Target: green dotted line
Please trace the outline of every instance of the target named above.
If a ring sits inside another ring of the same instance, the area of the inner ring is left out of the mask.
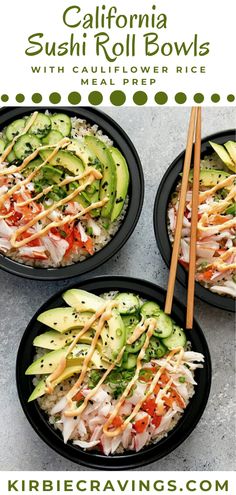
[[[113,106],[123,106],[126,101],[126,94],[120,90],[115,90],[110,95],[110,101]],[[133,94],[133,101],[135,105],[142,106],[146,104],[149,98],[146,92],[142,91],[138,91]],[[99,91],[91,91],[88,96],[88,100],[91,105],[96,106],[100,105],[103,101],[103,94]],[[160,91],[154,95],[154,100],[157,105],[165,105],[168,101],[168,96],[166,92]],[[76,105],[80,104],[82,98],[80,92],[73,91],[68,94],[68,102],[72,105]],[[184,92],[177,92],[174,97],[176,103],[180,105],[184,104],[188,100],[191,104],[191,100]],[[49,95],[48,99],[50,103],[56,105],[61,102],[61,95],[57,92],[53,92]],[[42,95],[38,92],[32,93],[31,99],[34,104],[40,104],[43,99]],[[195,93],[192,99],[196,104],[200,104],[204,102],[205,98],[202,93]],[[18,103],[23,103],[25,100],[25,96],[21,93],[17,93],[14,100]],[[213,93],[210,98],[213,103],[217,103],[221,100],[221,96],[217,93]],[[1,101],[6,104],[9,100],[9,95],[5,94],[1,94]],[[231,103],[235,101],[235,94],[228,94],[226,100]]]

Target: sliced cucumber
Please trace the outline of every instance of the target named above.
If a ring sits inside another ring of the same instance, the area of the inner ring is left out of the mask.
[[[136,353],[140,351],[144,343],[146,338],[146,334],[144,333],[132,344],[128,344],[126,347],[127,352],[133,354],[131,353]]]
[[[51,128],[51,122],[50,118],[46,115],[42,113],[38,113],[38,114],[35,120],[29,130],[30,134],[33,135],[37,136],[39,138],[45,137],[49,132]]]
[[[136,367],[137,359],[137,355],[135,354],[128,354],[128,356],[126,360],[122,362],[122,368],[127,369],[127,370]]]
[[[60,132],[64,137],[69,136],[70,136],[71,128],[71,119],[70,117],[66,115],[61,113],[62,114],[57,114],[50,116],[51,122],[51,126],[52,130],[54,130]]]
[[[140,307],[139,301],[137,297],[132,293],[120,293],[115,297],[115,301],[118,303],[118,310],[121,315],[132,314],[133,314],[139,311]]]
[[[182,329],[176,325],[173,325],[173,329],[172,334],[168,337],[162,340],[163,344],[170,350],[174,349],[181,346],[182,347],[184,347],[186,344],[186,340],[187,342],[186,336],[183,330],[184,329]]]
[[[0,138],[0,154],[2,154],[6,146],[6,144],[4,140]]]
[[[9,142],[10,142],[17,136],[22,133],[26,125],[26,123],[25,119],[18,119],[9,124],[9,125],[6,130],[6,137]]]
[[[161,310],[159,305],[157,303],[149,301],[143,304],[140,311],[142,316],[146,319],[153,317],[155,318],[159,315]]]
[[[133,314],[131,315],[122,315],[122,319],[124,323],[126,329],[127,335],[128,336],[133,333],[133,331],[138,324],[140,320],[140,319],[137,315]]]
[[[159,315],[156,317],[157,321],[157,329],[154,331],[154,335],[158,337],[163,339],[168,337],[172,334],[173,330],[173,324],[171,318],[162,311],[160,311]]]
[[[162,357],[166,354],[167,350],[167,346],[164,345],[163,342],[159,341],[160,340],[154,337],[151,337],[148,347],[145,353],[144,360],[148,362],[152,359],[158,359]]]
[[[20,137],[15,144],[13,148],[15,154],[17,158],[22,160],[32,153],[42,145],[40,140],[37,137],[30,134],[25,134]]]
[[[63,137],[63,136],[59,131],[55,130],[51,130],[47,135],[47,136],[42,139],[42,143],[45,145],[54,145],[58,143]]]

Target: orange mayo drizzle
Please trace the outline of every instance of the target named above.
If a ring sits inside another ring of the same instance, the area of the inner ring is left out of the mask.
[[[228,194],[225,199],[218,202],[212,205],[209,205],[209,209],[207,211],[208,215],[219,212],[223,211],[230,205],[230,201],[231,199],[235,199],[236,193],[236,186],[234,186],[230,192]]]
[[[236,263],[227,264],[223,262],[225,260],[231,256],[231,255],[236,254],[236,247],[233,247],[227,250],[227,251],[217,258],[217,261],[215,261],[211,264],[208,265],[208,267],[213,267],[217,269],[218,271],[222,272],[236,269]]]
[[[216,228],[218,232],[225,230],[232,227],[236,226],[236,218],[231,219],[227,221],[222,224],[216,225],[210,225],[206,226],[206,225],[208,222],[208,214],[206,213],[204,213],[198,223],[197,229],[198,227],[198,232],[199,234],[203,233],[208,232],[209,229]]]
[[[135,327],[134,331],[127,341],[127,344],[131,345],[132,344],[145,332],[148,326],[148,321],[147,319],[144,323],[144,318],[142,318],[141,322]]]
[[[8,175],[10,174],[19,173],[37,156],[39,152],[44,150],[47,149],[52,149],[57,147],[59,142],[57,144],[53,145],[48,145],[42,146],[38,148],[25,158],[21,165],[17,166],[6,167],[6,168],[0,170],[0,176],[3,175]],[[63,148],[67,147],[69,143],[65,143],[60,147]],[[68,138],[62,138],[65,139],[70,139]],[[34,170],[37,170],[38,166],[37,168]]]
[[[87,322],[76,337],[73,340],[69,347],[68,347],[67,351],[65,355],[61,360],[58,366],[54,372],[50,375],[47,377],[46,382],[47,388],[46,393],[52,393],[54,389],[51,382],[52,382],[58,378],[63,372],[66,366],[66,357],[70,354],[77,343],[84,334],[90,329],[93,324],[103,313],[106,309],[106,305],[103,305]]]
[[[231,184],[236,178],[236,174],[232,175],[229,176],[229,177],[217,184],[213,187],[212,188],[200,193],[199,198],[199,204],[203,203],[208,196],[210,196],[220,189],[221,189]]]
[[[60,148],[67,144],[68,140],[67,138],[64,138],[60,141],[59,141],[56,147],[44,162],[40,165],[33,171],[31,172],[27,178],[22,181],[20,181],[16,184],[4,194],[1,196],[0,201],[0,207],[4,202],[5,200],[12,196],[12,194],[22,187],[23,185],[27,185],[45,164],[50,162],[51,159],[56,155]]]
[[[19,207],[27,205],[39,199],[44,195],[51,191],[55,186],[60,187],[61,187],[75,181],[79,181],[88,175],[91,175],[89,174],[93,173],[97,180],[102,178],[102,174],[98,171],[92,167],[88,167],[82,174],[75,176],[69,176],[64,179],[60,182],[47,187],[40,193],[35,196],[30,198],[27,200],[17,204]]]
[[[92,210],[103,207],[108,201],[109,199],[105,197],[103,200],[93,203],[89,206],[78,213],[72,216],[68,215],[61,220],[54,221],[49,224],[41,230],[21,241],[16,241],[17,236],[21,234],[23,227],[13,233],[10,241],[13,247],[20,247],[30,242],[39,237],[41,237],[47,233],[51,228],[63,226],[64,225],[80,218]],[[36,222],[32,220],[30,223],[32,225]],[[26,231],[29,227],[29,223],[28,226],[23,226],[28,227],[22,231]],[[39,217],[43,212],[36,217]],[[88,183],[84,186],[87,187]],[[46,211],[49,212],[49,209]],[[18,231],[21,230],[21,232]]]
[[[174,354],[182,350],[182,346],[172,350],[167,357],[165,362],[161,368],[159,369],[151,383],[148,390],[143,398],[138,402],[130,415],[125,420],[123,424],[119,427],[112,431],[108,431],[109,426],[110,426],[113,420],[118,413],[122,396],[119,401],[108,421],[104,424],[103,430],[104,434],[109,437],[113,437],[117,436],[125,430],[130,422],[136,415],[139,411],[142,405],[147,399],[154,391],[155,387],[157,384],[161,375],[165,371],[166,365],[171,359]],[[125,395],[126,389],[123,394],[124,398],[128,395]],[[169,384],[171,385],[170,380],[167,385]],[[110,421],[111,417],[113,419]],[[119,406],[119,408],[116,407]],[[138,375],[137,378],[138,380]],[[128,388],[129,384],[127,387]]]
[[[132,388],[135,383],[138,379],[140,371],[142,368],[142,361],[144,357],[145,353],[150,341],[151,336],[152,336],[156,326],[156,320],[150,318],[148,321],[148,329],[146,334],[146,338],[143,346],[138,355],[137,360],[135,375],[134,376],[125,389],[106,423],[104,424],[103,428],[103,432],[108,436],[112,437],[116,436],[125,429],[128,423],[124,422],[121,426],[112,431],[108,431],[108,428],[111,426],[114,419],[118,414],[119,410]]]
[[[15,137],[11,143],[9,144],[0,157],[0,163],[4,162],[7,157],[11,151],[15,143],[22,135],[26,134],[37,118],[38,113],[37,111],[33,113],[25,127],[23,131]]]
[[[124,346],[119,353],[113,364],[110,365],[98,383],[90,392],[86,397],[83,403],[76,411],[76,416],[77,416],[81,415],[87,406],[92,397],[94,396],[106,379],[107,377],[110,373],[121,360],[123,356],[126,347]],[[74,410],[69,410],[64,412],[64,416],[70,417],[74,416]]]

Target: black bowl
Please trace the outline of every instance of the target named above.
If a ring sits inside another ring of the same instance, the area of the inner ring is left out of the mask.
[[[155,200],[153,222],[154,220],[154,228],[157,244],[163,259],[168,267],[170,266],[171,256],[172,250],[171,243],[169,239],[167,224],[167,212],[171,194],[174,192],[179,181],[179,175],[183,168],[185,152],[184,150],[171,164],[164,175],[158,189]],[[233,299],[229,297],[224,297],[212,292],[208,289],[204,288],[201,284],[196,282],[195,287],[195,295],[204,301],[218,308],[233,312],[235,311],[235,303]],[[213,153],[212,147],[209,145],[209,141],[215,141],[220,144],[224,143],[228,140],[235,140],[235,130],[226,130],[206,137],[202,140],[201,149],[201,156],[202,158]],[[177,274],[177,280],[185,287],[187,287],[188,279],[188,272],[178,263]]]
[[[25,370],[33,360],[34,352],[32,343],[37,334],[44,332],[45,328],[41,323],[37,321],[37,317],[42,311],[59,306],[66,306],[61,296],[65,289],[48,300],[38,311],[30,322],[22,338],[18,352],[16,367],[16,376],[18,392],[22,407],[27,418],[39,436],[54,450],[66,458],[74,462],[91,468],[116,470],[136,468],[153,462],[167,455],[185,440],[196,426],[206,406],[210,390],[211,380],[211,361],[208,346],[202,331],[195,319],[192,331],[187,331],[189,340],[192,344],[192,349],[205,355],[205,363],[203,368],[196,371],[196,380],[198,384],[194,395],[177,425],[168,435],[155,445],[150,446],[137,453],[131,452],[120,455],[105,456],[95,452],[87,452],[69,443],[65,445],[60,433],[53,429],[49,424],[45,415],[40,409],[36,401],[28,403],[27,400],[33,389],[32,377],[25,375]],[[97,294],[112,290],[131,291],[139,294],[144,298],[155,301],[163,307],[166,293],[163,289],[149,282],[132,278],[105,276],[107,277],[99,277],[76,284],[72,287],[82,288]],[[176,298],[173,304],[172,316],[176,322],[184,328],[186,309]]]
[[[43,112],[48,109],[52,112],[64,112],[73,117],[83,118],[93,124],[97,124],[101,130],[113,140],[115,145],[122,153],[125,157],[130,171],[129,202],[125,217],[118,231],[108,244],[102,249],[91,257],[85,260],[66,267],[54,268],[35,268],[14,261],[0,253],[0,268],[19,276],[32,279],[43,280],[58,280],[72,277],[86,273],[100,266],[118,252],[131,235],[138,221],[142,208],[144,193],[144,181],[142,167],[137,153],[131,141],[127,135],[119,125],[114,120],[104,113],[92,108],[78,107],[6,107],[0,110],[0,130],[15,119],[31,113],[37,109]]]

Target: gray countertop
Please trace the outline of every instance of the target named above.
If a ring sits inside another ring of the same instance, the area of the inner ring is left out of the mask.
[[[152,212],[156,191],[163,174],[173,159],[184,149],[189,112],[189,108],[105,108],[104,110],[116,120],[129,135],[137,149],[143,165],[146,186],[144,206],[140,219],[135,231],[127,243],[115,257],[88,276],[105,274],[134,276],[150,280],[166,288],[168,271],[163,262],[155,242],[152,221]],[[22,334],[28,322],[40,305],[56,291],[67,286],[71,281],[51,282],[46,283],[21,279],[0,270],[0,306],[1,310],[0,329],[0,351],[1,359],[0,392],[4,422],[1,430],[0,457],[1,470],[84,470],[61,457],[44,444],[33,430],[24,416],[18,400],[15,381],[15,358]],[[208,341],[212,358],[213,370],[213,380],[210,398],[206,409],[196,429],[184,443],[174,452],[165,458],[143,469],[155,470],[234,470],[234,452],[232,441],[234,428],[233,417],[234,352],[233,348],[234,336],[234,316],[197,300],[195,313]],[[218,131],[235,127],[235,108],[203,108],[203,136]],[[178,286],[175,294],[183,300],[185,296],[184,288]]]

